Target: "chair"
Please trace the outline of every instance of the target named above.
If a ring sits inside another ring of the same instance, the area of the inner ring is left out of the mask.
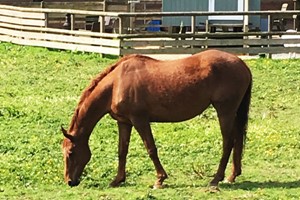
[[[93,32],[99,32],[100,30],[100,25],[99,16],[88,16],[86,19],[86,30],[91,30]],[[115,32],[116,22],[117,24],[117,19],[112,17],[106,16],[104,19],[105,32],[108,33],[113,33]]]
[[[273,26],[276,26],[278,31],[285,31],[286,21],[284,18],[276,18],[278,19],[274,19],[273,22]],[[286,11],[288,6],[288,3],[283,3],[281,9],[281,11]]]

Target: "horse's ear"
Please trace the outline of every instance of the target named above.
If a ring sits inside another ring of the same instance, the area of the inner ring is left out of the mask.
[[[68,138],[72,143],[74,140],[74,136],[73,136],[69,134],[68,134],[67,130],[64,129],[62,125],[61,127],[61,130],[64,136],[64,137]]]

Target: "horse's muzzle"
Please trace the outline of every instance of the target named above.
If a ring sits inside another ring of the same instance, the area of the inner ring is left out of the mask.
[[[74,187],[79,185],[80,183],[80,181],[79,180],[75,181],[70,181],[72,180],[68,181],[68,185],[71,187]]]

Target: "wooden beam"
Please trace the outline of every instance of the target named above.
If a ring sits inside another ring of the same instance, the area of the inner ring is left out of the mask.
[[[8,36],[2,35],[0,35],[0,40],[2,41],[11,42],[16,44],[34,46],[62,49],[76,51],[82,51],[99,53],[115,55],[120,55],[120,50],[119,48],[105,47],[94,46],[77,44],[70,44],[59,42],[46,41],[34,40],[29,40],[22,38],[16,38]]]
[[[0,15],[19,18],[37,19],[45,19],[45,13],[41,13],[29,12],[18,11],[3,9],[0,8]]]
[[[0,16],[0,21],[3,22],[14,24],[23,25],[34,26],[38,26],[45,27],[46,25],[45,20],[28,19],[16,18],[14,17]]]
[[[83,36],[97,37],[110,38],[118,38],[118,34],[110,33],[100,33],[88,31],[80,30],[73,31],[69,30],[59,29],[50,28],[38,27],[33,27],[20,25],[10,24],[0,22],[0,27],[5,27],[7,28],[20,30],[25,31],[33,31],[40,32],[62,34],[78,36],[82,35]]]
[[[120,46],[120,40],[115,40],[100,38],[95,38],[86,36],[82,36],[78,35],[77,36],[69,35],[63,35],[47,33],[35,32],[29,32],[14,30],[3,28],[0,27],[0,34],[4,35],[8,35],[14,37],[25,38],[29,40],[34,40],[53,41],[60,42],[77,44],[81,44],[97,46],[101,46],[118,47]]]

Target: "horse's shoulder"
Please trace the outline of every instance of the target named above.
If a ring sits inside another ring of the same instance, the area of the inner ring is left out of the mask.
[[[126,59],[124,61],[120,63],[120,68],[122,71],[126,70],[124,71],[135,69],[140,69],[144,68],[149,67],[155,62],[158,62],[158,60],[152,58],[144,55],[136,54],[132,54]]]
[[[132,55],[131,56],[129,60],[128,58],[128,61],[135,62],[148,62],[159,61],[155,59],[145,55],[138,54],[134,54]]]

